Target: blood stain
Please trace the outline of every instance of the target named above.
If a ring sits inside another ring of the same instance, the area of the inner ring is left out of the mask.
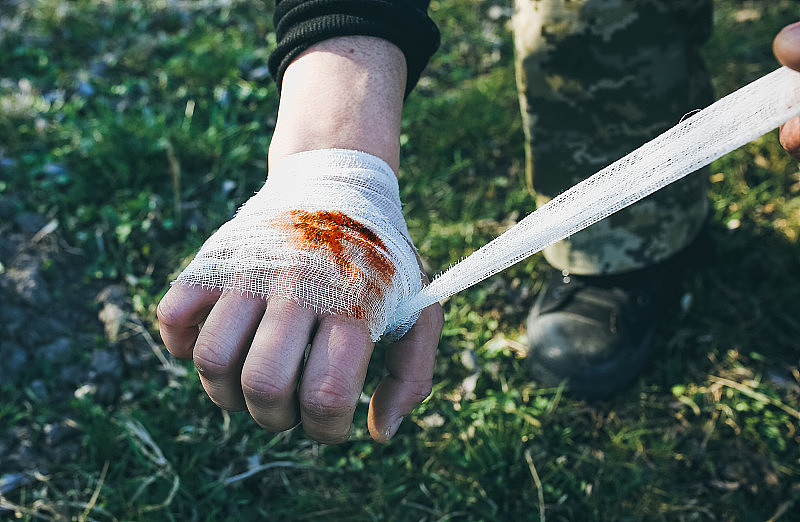
[[[358,305],[354,305],[348,312],[348,316],[357,319],[366,319],[367,315],[364,309]]]
[[[351,280],[363,271],[353,262],[360,257],[366,262],[365,269],[378,275],[384,286],[390,284],[395,272],[395,267],[386,254],[385,244],[374,232],[362,224],[339,211],[312,211],[292,210],[278,219],[279,226],[289,234],[288,241],[298,248],[325,252],[343,277]],[[383,292],[383,288],[374,278],[367,276],[367,290],[376,293],[379,299]],[[360,307],[355,307],[347,314],[356,317],[364,317],[366,312]]]

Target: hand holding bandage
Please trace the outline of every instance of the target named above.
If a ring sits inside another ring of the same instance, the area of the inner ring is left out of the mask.
[[[415,318],[400,324],[390,324],[395,307],[423,288],[420,268],[402,216],[397,181],[391,168],[377,157],[354,151],[332,149],[297,153],[275,163],[263,188],[239,209],[235,217],[209,238],[186,269],[181,273],[159,307],[163,338],[173,355],[193,358],[209,396],[223,408],[237,410],[246,406],[261,425],[275,431],[293,426],[301,415],[308,431],[308,422],[323,424],[338,419],[324,403],[325,388],[338,389],[333,400],[344,395],[338,417],[350,417],[361,390],[373,344],[384,332],[397,339],[411,327]],[[432,363],[432,355],[415,353],[403,344],[413,344],[414,331],[390,349],[389,359],[418,357],[415,377]],[[409,413],[427,390],[417,390],[402,414]],[[424,315],[421,328],[436,328],[437,316]],[[383,426],[378,418],[377,439],[387,438],[392,425]],[[319,440],[341,440],[348,432],[330,434],[328,429]],[[371,412],[371,429],[375,423],[385,406]],[[303,357],[308,342],[313,344],[304,370]],[[398,392],[388,381],[382,386],[394,397]],[[295,396],[296,382],[301,374],[300,398]],[[196,329],[207,313],[202,332]]]
[[[776,37],[773,44],[774,53],[777,58],[782,64],[795,70],[800,71],[800,21],[785,27]],[[800,115],[784,124],[781,128],[780,137],[781,143],[787,151],[800,162]]]

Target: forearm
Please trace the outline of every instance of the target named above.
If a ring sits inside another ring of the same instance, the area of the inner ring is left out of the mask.
[[[328,148],[338,148],[359,150],[376,156],[387,162],[396,173],[399,166],[399,143],[401,114],[406,82],[406,65],[403,53],[394,44],[379,38],[364,36],[348,36],[329,39],[312,46],[295,59],[284,72],[277,122],[269,152],[270,165],[284,156],[303,151]]]

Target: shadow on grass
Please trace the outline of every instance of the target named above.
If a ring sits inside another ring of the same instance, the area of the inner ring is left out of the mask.
[[[759,229],[746,221],[734,230],[728,230],[715,223],[704,233],[693,271],[688,275],[682,302],[683,310],[661,328],[659,334],[666,353],[656,356],[650,369],[655,380],[668,387],[724,370],[721,360],[729,357],[746,358],[754,365],[752,372],[768,377],[792,379],[791,370],[797,367],[800,326],[797,316],[800,307],[800,247],[785,236],[773,230]]]

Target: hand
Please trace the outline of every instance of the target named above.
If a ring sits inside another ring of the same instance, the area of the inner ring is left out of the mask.
[[[317,314],[288,300],[277,298],[265,300],[243,296],[238,292],[209,291],[196,287],[173,285],[158,305],[158,316],[162,337],[169,351],[178,358],[193,358],[208,396],[221,408],[234,411],[247,409],[259,425],[270,431],[284,431],[301,421],[307,435],[321,442],[334,443],[345,441],[350,434],[353,414],[362,389],[373,346],[365,321],[338,316]],[[380,382],[370,402],[368,418],[369,431],[376,441],[387,442],[395,433],[400,423],[431,391],[435,353],[443,323],[442,308],[437,304],[424,310],[411,330],[401,339],[386,347],[386,375]],[[304,364],[307,343],[312,345]]]
[[[774,53],[780,63],[793,69],[800,71],[800,21],[786,27],[777,35],[774,41],[773,46]],[[783,147],[800,162],[800,117],[797,117],[783,125],[780,130],[780,141]]]
[[[283,298],[263,300],[241,296],[238,292],[211,291],[174,284],[158,306],[158,314],[162,337],[169,351],[178,358],[193,358],[206,392],[215,403],[228,410],[248,410],[255,420],[268,431],[283,431],[301,422],[307,434],[318,441],[330,443],[345,441],[350,433],[353,413],[361,393],[373,344],[365,321],[341,316],[317,314]],[[392,44],[379,38],[357,36],[332,38],[310,47],[285,70],[275,132],[269,150],[270,169],[283,157],[303,151],[334,148],[358,150],[377,156],[396,171],[399,164],[399,135],[406,69],[403,53]],[[385,443],[403,420],[431,391],[435,352],[444,319],[438,303],[424,310],[406,336],[386,347],[387,374],[379,383],[369,406],[368,426],[373,439]]]

